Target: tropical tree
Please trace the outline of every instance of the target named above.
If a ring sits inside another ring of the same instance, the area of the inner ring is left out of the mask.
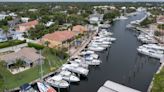
[[[3,32],[5,35],[8,41],[8,36],[7,36],[9,32],[9,27],[7,26],[2,26]]]
[[[50,43],[49,41],[45,41],[44,44],[48,47]]]

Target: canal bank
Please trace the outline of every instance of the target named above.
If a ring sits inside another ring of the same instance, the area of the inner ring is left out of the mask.
[[[112,44],[111,48],[109,48],[105,51],[97,53],[100,55],[100,59],[102,60],[102,64],[98,67],[90,67],[90,71],[88,77],[85,79],[81,80],[78,84],[74,84],[70,86],[69,90],[62,90],[62,92],[97,92],[97,91],[101,85],[102,86],[106,80],[110,80],[141,91],[146,92],[155,72],[156,72],[160,64],[158,60],[139,54],[138,53],[136,48],[141,44],[134,35],[134,32],[131,31],[126,29],[126,25],[131,22],[130,21],[142,18],[145,14],[138,14],[140,15],[130,17],[128,18],[130,19],[126,20],[115,21],[111,28],[108,30],[114,33],[114,37],[117,37],[117,41],[116,42]]]

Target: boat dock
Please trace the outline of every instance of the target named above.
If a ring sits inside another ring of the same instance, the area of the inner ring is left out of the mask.
[[[132,89],[132,88],[122,85],[112,81],[109,80],[105,82],[103,86],[101,86],[97,92],[142,92],[135,89]]]

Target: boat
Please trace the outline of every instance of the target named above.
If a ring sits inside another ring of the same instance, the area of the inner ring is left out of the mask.
[[[86,63],[81,60],[83,59],[81,59],[75,58],[77,59],[73,59],[69,61],[70,63],[80,67],[82,67],[86,69],[88,69],[88,64],[86,64]]]
[[[28,83],[23,84],[21,87],[20,85],[20,89],[19,92],[38,92]]]
[[[62,79],[64,78],[60,75],[55,75],[46,79],[46,82],[52,86],[58,88],[65,88],[69,87],[69,83],[66,81]]]
[[[159,50],[163,50],[164,52],[164,46],[162,46],[155,44],[148,44],[144,45],[141,46],[151,49]]]
[[[62,70],[67,70],[81,75],[87,76],[89,72],[89,70],[82,67],[80,67],[76,64],[72,64],[74,63],[70,64],[65,64],[62,66]]]
[[[55,89],[50,86],[45,82],[37,82],[37,85],[40,92],[57,92]]]
[[[90,46],[89,45],[88,50],[97,51],[102,51],[106,49],[97,45],[93,45],[95,46]]]
[[[124,20],[128,19],[128,18],[124,16],[120,16],[119,18],[120,20]]]
[[[101,60],[94,59],[92,60],[85,60],[85,62],[89,65],[100,65],[101,64]]]
[[[164,53],[160,53],[157,51],[152,49],[148,49],[144,47],[138,47],[140,48],[136,48],[138,49],[136,50],[142,54],[147,55],[154,58],[161,59],[163,56],[164,58]]]
[[[79,82],[81,80],[76,76],[74,75],[76,74],[70,73],[72,72],[65,70],[63,70],[58,74],[61,75],[64,80],[71,82]]]

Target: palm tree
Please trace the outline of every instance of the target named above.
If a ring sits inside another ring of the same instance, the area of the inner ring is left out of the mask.
[[[44,44],[48,47],[50,43],[49,41],[45,41]]]
[[[9,27],[7,26],[2,26],[3,32],[6,36],[6,37],[8,41],[8,36],[7,35],[9,32]]]

